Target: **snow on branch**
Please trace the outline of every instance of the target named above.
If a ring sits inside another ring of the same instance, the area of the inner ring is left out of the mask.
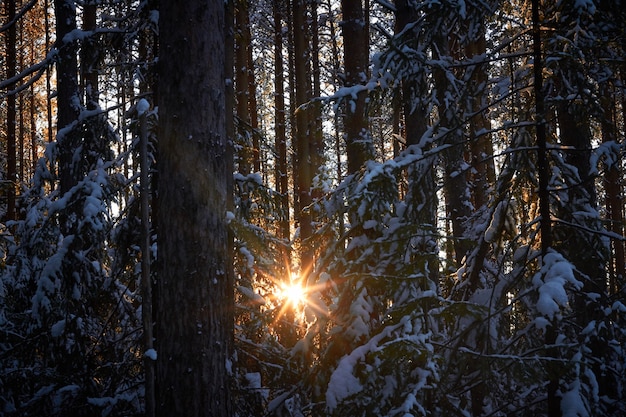
[[[568,283],[577,289],[581,289],[584,285],[574,277],[574,271],[575,267],[560,254],[554,251],[551,251],[544,256],[542,268],[533,278],[533,285],[538,291],[539,296],[536,306],[538,312],[542,315],[551,320],[559,313],[560,309],[566,307],[568,303],[567,293],[565,287]]]

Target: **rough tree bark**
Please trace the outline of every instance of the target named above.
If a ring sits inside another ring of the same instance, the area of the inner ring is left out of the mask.
[[[624,236],[624,197],[621,179],[625,177],[621,171],[619,163],[612,163],[605,166],[606,173],[603,182],[606,193],[605,198],[605,203],[609,220],[609,230],[619,236]],[[611,251],[609,285],[608,290],[610,294],[614,294],[618,292],[622,286],[623,281],[626,276],[626,249],[624,241],[619,239],[611,239]],[[617,117],[614,113],[617,106],[615,106],[615,93],[610,86],[604,85],[601,102],[604,114],[601,125],[602,129],[602,143],[611,143],[617,141],[616,121]]]
[[[80,66],[81,78],[81,87],[83,94],[85,107],[89,110],[93,110],[97,108],[98,104],[98,74],[97,67],[99,59],[99,52],[97,46],[95,35],[85,37],[81,50],[81,62]],[[85,2],[84,7],[82,27],[85,32],[91,32],[95,31],[97,22],[97,3],[92,0]]]
[[[80,111],[78,97],[78,76],[77,47],[76,42],[64,39],[66,35],[76,30],[76,14],[75,5],[65,0],[55,0],[56,31],[57,47],[59,51],[57,59],[57,138],[59,150],[59,170],[60,190],[63,195],[78,183],[79,178],[72,161],[74,152],[77,147],[77,136],[73,131]]]
[[[290,240],[289,209],[289,199],[288,195],[289,189],[288,173],[285,102],[284,79],[283,39],[282,28],[283,14],[281,8],[284,6],[276,0],[273,4],[274,30],[274,58],[275,80],[275,146],[277,154],[277,158],[275,170],[275,182],[279,197],[279,205],[281,212],[281,219],[279,223],[279,236],[283,239]],[[285,252],[284,259],[290,259]]]
[[[313,176],[309,143],[311,110],[309,106],[303,106],[311,100],[311,83],[309,67],[310,53],[310,47],[307,35],[307,25],[306,18],[308,14],[306,0],[292,0],[293,38],[293,66],[295,86],[295,120],[296,178],[296,190],[298,205],[296,213],[296,218],[300,232],[300,241],[305,242],[312,234],[312,218],[310,207],[312,201],[311,188]],[[313,249],[308,245],[302,245],[300,257],[301,263],[301,271],[307,274],[313,264]]]
[[[369,56],[368,52],[369,44],[369,27],[361,0],[341,0],[343,20],[340,24],[342,31],[344,43],[344,49],[345,87],[357,86],[367,81]],[[349,99],[345,106],[344,128],[347,151],[348,169],[349,174],[357,172],[366,161],[372,158],[373,154],[372,144],[368,129],[366,110],[366,91],[361,91],[353,98]]]
[[[456,115],[457,111],[453,104],[447,102],[446,93],[451,89],[446,72],[442,69],[436,69],[432,72],[437,94],[439,122],[439,127],[445,134],[442,142],[449,147],[442,151],[445,176],[443,184],[446,204],[446,210],[452,226],[452,238],[457,268],[461,266],[466,255],[471,251],[473,243],[465,238],[467,230],[467,221],[471,214],[471,201],[465,168],[466,163],[464,159],[465,145],[462,131]],[[440,60],[451,54],[458,54],[456,45],[451,45],[452,29],[443,24],[439,29],[443,33],[435,37],[435,41]]]
[[[7,98],[6,126],[7,142],[7,166],[6,179],[7,183],[5,187],[7,191],[7,208],[5,220],[15,220],[16,214],[16,146],[17,141],[16,132],[16,93],[10,93]],[[17,63],[16,56],[16,22],[10,25],[6,39],[6,77],[9,79],[15,76]],[[16,5],[15,0],[9,0],[5,3],[8,20],[10,23],[15,19],[16,11]],[[14,83],[7,88],[10,90],[14,89],[15,85]]]
[[[224,417],[233,415],[229,385],[233,344],[233,278],[230,237],[227,229],[225,203],[231,201],[232,183],[232,166],[226,131],[225,82],[225,2],[192,0],[185,2],[162,2],[160,11],[159,108],[159,170],[158,251],[159,272],[157,280],[158,293],[157,332],[157,416]]]
[[[469,122],[470,150],[472,168],[476,171],[472,176],[474,207],[478,209],[488,203],[488,197],[489,187],[496,182],[495,166],[493,158],[493,144],[490,132],[491,128],[491,123],[486,110],[488,106],[488,63],[479,61],[487,54],[485,29],[481,28],[480,34],[469,41],[465,48],[466,57],[477,61],[471,69],[471,81],[469,85],[473,98],[470,111],[473,115]]]
[[[242,174],[246,175],[253,171],[257,172],[260,168],[258,148],[258,138],[255,139],[254,129],[258,128],[256,110],[256,98],[254,76],[252,65],[252,51],[248,0],[237,0],[234,2],[235,10],[236,29],[235,36],[235,91],[237,106],[237,116],[239,120],[239,127],[238,131],[243,141],[243,148],[240,153],[239,164],[239,170]]]

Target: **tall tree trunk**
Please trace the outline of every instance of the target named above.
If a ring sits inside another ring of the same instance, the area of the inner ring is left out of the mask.
[[[443,144],[448,145],[442,152],[445,176],[443,187],[446,204],[446,212],[451,228],[451,238],[455,264],[458,269],[464,264],[464,259],[472,253],[475,243],[469,239],[470,226],[469,221],[473,211],[468,175],[465,168],[467,164],[464,158],[466,151],[464,133],[461,127],[462,123],[457,116],[467,109],[460,108],[449,102],[447,95],[453,91],[448,80],[448,75],[443,71],[453,71],[449,69],[435,69],[433,76],[437,93],[438,109],[440,128],[444,134]],[[445,62],[446,57],[453,57],[458,60],[464,59],[461,55],[463,49],[454,33],[458,32],[459,26],[449,27],[443,24],[439,31],[444,32],[435,37],[439,58]],[[474,375],[478,381],[471,384],[470,390],[472,415],[481,416],[484,412],[485,386],[482,380],[482,362],[478,359],[467,364],[467,375]],[[473,302],[472,298],[481,285],[481,273],[482,262],[471,262],[465,262],[471,272],[465,277],[469,282],[460,284],[466,290],[463,297],[454,296],[465,302]],[[471,334],[465,341],[477,352],[484,353],[488,333],[480,324],[473,327]]]
[[[495,167],[493,156],[493,146],[490,131],[491,123],[486,111],[488,107],[488,91],[487,87],[488,77],[488,65],[479,61],[486,58],[486,37],[483,29],[476,38],[469,41],[465,48],[467,58],[477,61],[471,69],[471,75],[469,84],[471,100],[471,110],[472,115],[469,126],[471,165],[475,173],[472,175],[473,197],[474,207],[477,209],[486,205],[488,201],[488,189],[496,182]]]
[[[19,183],[24,181],[24,177],[25,171],[24,167],[25,161],[25,139],[26,135],[25,122],[25,91],[17,96],[17,114],[19,118],[19,125],[17,139],[17,154],[16,158],[17,168],[15,184],[15,188],[16,201],[18,196]],[[19,36],[16,47],[20,50],[17,61],[17,68],[24,68],[24,19],[20,19],[17,23]],[[15,216],[17,217],[17,206]]]
[[[298,209],[296,216],[300,232],[301,251],[300,256],[300,265],[302,273],[308,274],[312,267],[314,253],[310,245],[305,243],[312,235],[312,214],[310,208],[312,202],[311,191],[313,177],[309,142],[310,112],[310,107],[302,106],[311,100],[311,83],[309,67],[310,47],[307,35],[307,0],[292,0],[292,9],[294,49],[295,101],[295,138],[296,158]]]
[[[577,178],[572,177],[568,193],[569,202],[567,207],[561,208],[558,217],[574,224],[578,224],[589,232],[573,229],[569,226],[555,226],[553,232],[555,243],[565,241],[565,245],[561,243],[559,250],[567,256],[580,272],[588,276],[583,292],[604,292],[606,288],[605,270],[606,262],[604,251],[604,245],[600,236],[592,231],[600,232],[603,228],[600,222],[599,216],[591,217],[591,213],[597,213],[597,202],[596,187],[590,172],[591,142],[592,138],[588,113],[583,107],[568,101],[563,101],[557,104],[557,119],[561,143],[570,150],[565,152],[565,162],[575,168]],[[591,209],[590,215],[580,218],[578,213]],[[582,320],[587,321],[589,314],[581,315]],[[563,90],[561,97],[567,97],[567,93]],[[580,300],[583,310],[585,301]],[[564,78],[574,74],[563,74]],[[572,78],[568,77],[571,83]]]
[[[353,87],[365,83],[368,77],[369,49],[369,41],[368,24],[361,0],[341,0],[343,19],[340,25],[343,33],[344,49],[344,66],[345,70],[344,81],[346,87]],[[346,98],[344,124],[349,174],[357,172],[365,162],[373,157],[374,152],[367,122],[366,105],[367,91],[359,91],[355,97]]]
[[[297,144],[296,109],[297,111],[296,98],[295,58],[295,38],[294,31],[293,0],[286,0],[287,8],[286,18],[287,28],[287,39],[288,61],[287,66],[288,70],[289,100],[288,125],[290,128],[290,133],[292,148],[294,155],[291,159],[291,165],[293,193],[293,210],[295,223],[299,224],[299,213],[300,211],[299,192]]]
[[[232,416],[233,411],[229,382],[233,349],[234,306],[232,256],[224,203],[231,201],[232,185],[232,166],[226,130],[225,83],[225,2],[192,0],[185,2],[162,2],[159,17],[160,38],[159,119],[159,208],[158,260],[159,264],[157,328],[157,416],[220,417]]]
[[[480,210],[489,204],[489,189],[496,186],[495,164],[493,158],[493,147],[490,130],[492,126],[487,113],[488,105],[488,64],[480,61],[486,59],[486,39],[484,26],[478,27],[476,22],[468,21],[463,23],[463,30],[468,33],[473,33],[463,46],[465,57],[476,62],[466,70],[470,72],[469,78],[467,96],[470,103],[464,110],[470,114],[468,130],[469,140],[469,154],[471,167],[468,184],[471,190],[471,202],[475,210]],[[471,262],[472,267],[467,269],[468,293],[473,294],[481,284],[481,277],[486,257],[489,253],[489,243],[482,239],[477,250],[473,251]],[[469,25],[473,27],[474,31],[470,30]]]
[[[550,208],[550,194],[549,189],[550,169],[548,160],[545,103],[543,87],[543,71],[541,33],[541,23],[539,11],[539,0],[532,0],[533,65],[536,133],[537,155],[538,195],[539,205],[542,260],[552,247],[552,228]],[[550,324],[547,328],[545,334],[546,355],[549,362],[546,366],[548,379],[547,390],[547,417],[561,417],[559,393],[559,378],[557,370],[551,361],[558,357],[558,350],[554,347],[558,332],[556,319]]]
[[[17,179],[16,164],[17,152],[16,145],[17,141],[16,132],[16,93],[10,93],[7,98],[7,117],[6,121],[7,135],[7,167],[5,188],[7,192],[7,208],[5,220],[15,220],[16,216],[16,195]],[[16,14],[16,4],[15,0],[9,0],[5,2],[8,21],[13,23],[10,25],[6,39],[6,72],[7,80],[15,76],[17,63],[16,55],[17,41],[16,34],[17,29],[14,21]],[[14,83],[7,88],[12,91],[15,87]]]
[[[428,111],[420,95],[422,92],[426,91],[426,78],[425,70],[423,69],[412,78],[402,79],[402,108],[404,115],[404,120],[406,140],[407,146],[419,143],[421,138],[428,128],[429,116]],[[395,33],[399,35],[406,27],[417,19],[417,15],[409,0],[396,0],[396,16]]]
[[[95,110],[98,106],[98,71],[97,67],[99,60],[98,56],[100,52],[97,45],[94,32],[96,28],[97,10],[97,3],[93,0],[85,1],[82,18],[82,25],[84,32],[93,32],[86,37],[81,48],[81,61],[80,65],[81,75],[81,87],[84,99],[84,104],[88,110]]]
[[[335,16],[333,16],[333,9],[332,0],[326,0],[326,7],[330,16],[327,22],[330,36],[331,55],[330,60],[331,73],[337,78],[341,71],[340,64],[340,55],[338,42],[337,29],[335,22]],[[344,164],[342,159],[343,155],[343,145],[341,131],[342,129],[341,124],[342,118],[339,111],[335,111],[333,114],[334,149],[335,157],[337,183],[342,183],[344,172]],[[337,232],[339,236],[343,236],[345,229],[345,222],[343,216],[339,216],[338,221]]]
[[[36,99],[34,86],[31,86],[30,93],[29,107],[30,113],[30,137],[31,141],[30,154],[30,165],[31,175],[29,175],[29,180],[34,174],[36,169],[38,156],[38,138],[37,127],[36,125],[38,116],[37,111]]]
[[[275,113],[275,139],[276,159],[274,176],[277,192],[277,201],[280,213],[278,228],[278,236],[287,243],[290,239],[289,186],[287,151],[286,120],[284,81],[283,38],[283,9],[287,2],[275,1],[273,5],[274,31],[274,79],[275,91],[274,95]],[[286,309],[284,317],[278,324],[278,337],[281,344],[288,348],[293,347],[297,341],[297,337],[293,323],[295,313],[290,309]],[[280,247],[279,269],[283,282],[288,283],[290,279],[289,273],[291,269],[291,252],[288,244]]]
[[[242,149],[239,155],[239,171],[244,175],[249,174],[253,169],[254,155],[255,151],[253,143],[252,116],[250,110],[251,91],[250,86],[249,49],[251,51],[251,41],[250,24],[248,12],[248,0],[235,0],[235,19],[236,23],[235,46],[235,93],[237,105],[237,117],[239,121],[239,127],[238,132],[240,136]]]
[[[64,40],[66,36],[76,30],[76,11],[73,2],[66,0],[55,0],[56,34],[58,54],[57,63],[57,137],[59,152],[59,165],[60,193],[65,194],[80,180],[78,170],[73,161],[73,155],[78,146],[79,139],[74,131],[80,110],[78,92],[78,74],[77,47],[76,42]]]
[[[595,185],[590,175],[591,141],[592,137],[588,119],[584,119],[587,112],[580,106],[567,101],[562,101],[557,104],[557,118],[560,134],[561,143],[573,151],[566,151],[566,162],[577,168],[580,183],[576,185],[576,189],[570,191],[571,196],[585,199],[591,207],[596,208],[597,204],[597,198]]]
[[[255,76],[255,65],[253,55],[253,51],[249,13],[246,9],[246,16],[247,22],[244,29],[248,32],[247,36],[248,44],[246,49],[247,53],[247,63],[246,67],[247,73],[248,104],[250,121],[250,127],[252,135],[252,165],[255,172],[261,172],[261,163],[262,159],[260,138],[262,138],[258,131],[259,124],[259,120],[257,104],[257,97],[256,92],[257,88]]]
[[[468,69],[470,71],[469,94],[471,102],[469,111],[472,115],[469,122],[469,139],[470,162],[472,169],[469,174],[472,202],[475,210],[486,208],[489,203],[489,195],[490,187],[495,187],[496,178],[491,131],[491,123],[487,113],[489,96],[488,83],[488,64],[481,61],[486,59],[486,29],[483,24],[475,36],[467,41],[464,50],[466,57],[475,61],[475,65]],[[472,268],[469,273],[469,282],[468,295],[473,296],[480,287],[483,268],[488,251],[487,242],[480,242],[478,249],[474,250],[475,245],[473,241],[465,250],[473,250]],[[478,361],[470,366],[470,371],[475,371],[481,380],[473,384],[470,390],[472,401],[472,412],[475,417],[484,414],[485,399],[488,395],[486,383],[482,380],[486,377],[482,371],[486,367]],[[489,333],[483,326],[478,326],[477,330],[479,334],[476,338],[476,351],[484,352],[489,349],[490,344],[487,340]],[[478,24],[472,21],[471,25]]]
[[[23,93],[18,95],[18,99],[17,114],[19,115],[19,119],[17,147],[17,154],[16,158],[17,166],[17,171],[15,183],[15,187],[16,201],[18,193],[19,183],[24,181],[25,169],[25,147],[26,131],[25,118],[26,114],[25,107],[25,94]],[[23,60],[21,57],[19,67],[23,69]],[[17,214],[17,206],[16,208],[16,216]]]
[[[47,127],[47,142],[50,143],[53,141],[53,128],[52,95],[52,90],[51,81],[52,77],[50,64],[46,68],[46,74],[45,78],[46,86],[46,105]],[[48,13],[44,12],[45,49],[49,50],[51,42],[50,35],[50,17]],[[49,0],[44,0],[44,9],[46,12],[49,8]]]
[[[145,390],[145,417],[154,417],[156,408],[155,397],[155,369],[154,356],[150,354],[154,347],[152,283],[151,268],[151,229],[150,212],[151,188],[149,172],[150,168],[148,146],[149,139],[147,123],[147,109],[142,108],[139,118],[140,123],[140,189],[141,221],[141,285],[144,352],[148,353],[144,358]],[[142,107],[148,102],[143,99]]]
[[[450,91],[448,79],[444,69],[434,69],[433,74],[438,103],[439,127],[444,135],[444,144],[449,146],[442,152],[444,163],[445,176],[443,185],[446,202],[446,210],[452,226],[452,236],[456,265],[460,267],[465,257],[471,249],[473,243],[467,239],[466,226],[472,211],[469,189],[465,169],[466,163],[464,159],[465,150],[463,133],[457,117],[458,109],[447,100],[446,93]],[[458,51],[451,51],[450,30],[446,25],[438,29],[444,33],[436,37],[437,50],[440,55],[439,59],[445,59],[452,54],[458,55]],[[452,48],[459,48],[456,44]]]
[[[428,268],[427,275],[432,282],[437,282],[439,273],[438,268],[438,252],[433,246],[436,224],[437,202],[435,164],[435,158],[431,156],[424,156],[423,160],[417,162],[409,168],[406,200],[408,204],[407,211],[410,221],[419,226],[422,235],[417,252],[419,252],[419,267]],[[421,66],[413,77],[407,77],[401,80],[402,110],[404,116],[405,142],[407,147],[419,145],[429,126],[429,110],[425,101],[422,96],[428,90],[426,78],[426,69],[421,62]],[[417,14],[411,2],[407,0],[396,0],[396,21],[395,32],[397,36],[403,32],[407,26],[417,21]],[[407,37],[418,36],[410,30],[402,35]],[[420,149],[424,153],[429,150],[427,146]]]
[[[324,159],[324,146],[322,120],[322,103],[319,101],[312,103],[310,124],[311,138],[310,144],[311,166],[312,175],[316,175]],[[317,9],[318,5],[318,0],[310,0],[311,18],[310,30],[311,48],[310,54],[311,58],[312,97],[321,97],[321,85],[320,76],[321,74],[318,17]],[[313,195],[314,198],[319,198],[321,195]],[[320,193],[320,189],[313,192]]]
[[[287,155],[286,118],[285,106],[283,44],[282,25],[282,10],[283,4],[276,0],[273,4],[274,30],[274,50],[275,92],[274,96],[275,102],[275,146],[277,154],[275,168],[275,182],[278,193],[279,203],[281,214],[278,230],[279,230],[278,236],[283,239],[288,241],[290,237],[289,193]],[[281,261],[287,261],[291,258],[289,254],[283,252]]]
[[[618,161],[606,166],[606,172],[603,179],[605,192],[605,203],[608,214],[609,224],[609,230],[618,236],[624,237],[624,202],[622,185],[620,180],[623,176]],[[625,241],[618,239],[612,239],[611,242],[612,249],[609,288],[609,294],[616,294],[622,288],[626,274],[626,258]],[[615,105],[615,93],[605,84],[601,96],[601,104],[604,112],[601,124],[602,132],[602,142],[606,144],[615,142],[617,138],[616,129],[616,118],[614,113]]]

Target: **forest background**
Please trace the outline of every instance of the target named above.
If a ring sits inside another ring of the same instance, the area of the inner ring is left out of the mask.
[[[185,415],[542,416],[616,416],[626,414],[624,173],[626,12],[620,0],[409,1],[243,0],[209,3],[218,26],[195,25],[174,18],[177,6],[150,0],[4,0],[0,30],[1,255],[0,276],[0,416],[101,416],[167,415],[162,394],[174,386],[179,395],[212,386],[225,394],[220,414],[196,410]],[[169,113],[158,113],[165,103],[173,113],[177,105],[165,78],[185,84],[190,97],[207,85],[202,70],[224,91],[222,126],[231,146],[211,147],[205,114],[220,113],[200,102],[187,103],[186,126],[209,138],[198,160],[234,173],[225,178],[194,172],[216,229],[201,227],[185,216],[188,199],[165,198],[165,191],[177,188],[185,167],[167,165],[169,152],[183,151],[193,136],[168,142]],[[190,324],[192,334],[204,334],[204,323],[185,323],[183,314],[209,282],[219,286],[219,295],[210,297],[209,310],[233,319],[203,347],[199,338],[158,337]],[[165,348],[226,359],[212,365],[213,384],[189,366],[170,376],[161,367]],[[227,244],[208,256],[211,272],[182,269],[176,295],[168,293],[164,277],[174,266],[208,258],[202,250],[211,239]],[[174,38],[193,49],[200,72],[158,70],[161,56],[187,63],[186,48],[162,47]],[[199,53],[208,26],[221,35],[223,53],[207,57]],[[160,244],[202,229],[176,253]]]

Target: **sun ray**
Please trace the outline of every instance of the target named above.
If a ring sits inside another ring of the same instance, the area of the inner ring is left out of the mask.
[[[307,294],[306,293],[306,289],[297,281],[292,281],[288,283],[282,283],[280,287],[279,298],[283,299],[287,303],[293,308],[297,308],[306,303]]]

